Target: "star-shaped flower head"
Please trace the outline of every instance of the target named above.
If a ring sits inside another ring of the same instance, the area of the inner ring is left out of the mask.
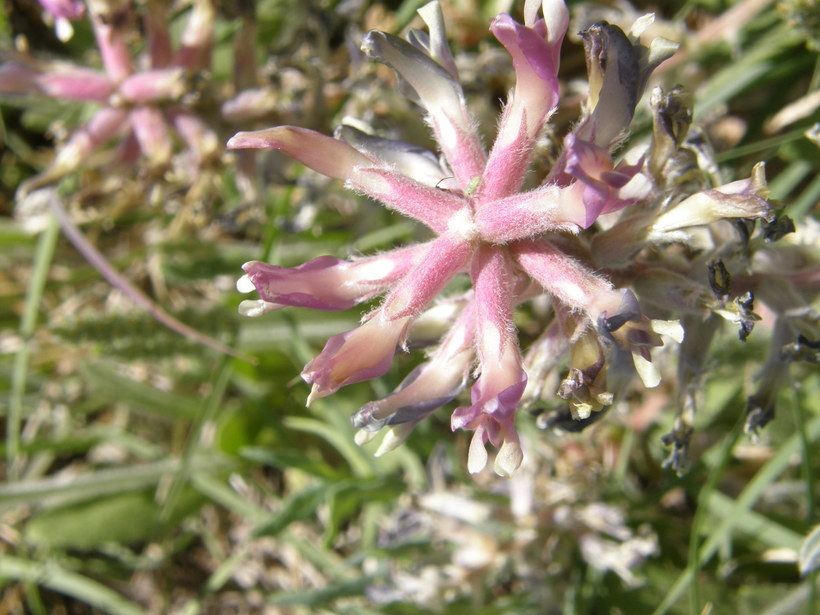
[[[571,372],[559,391],[580,418],[613,402],[606,385],[606,357],[614,350],[631,356],[646,386],[657,386],[659,377],[651,362],[650,348],[663,345],[659,332],[681,339],[677,323],[657,323],[643,316],[634,295],[594,270],[577,235],[600,218],[646,198],[654,187],[643,160],[615,163],[610,153],[623,137],[652,69],[674,52],[674,44],[660,40],[646,48],[609,23],[596,24],[583,33],[591,88],[580,122],[564,140],[564,152],[548,176],[534,189],[522,190],[536,142],[559,101],[558,57],[569,19],[563,0],[526,0],[523,25],[504,13],[494,19],[489,29],[511,55],[516,81],[501,115],[497,135],[489,152],[484,151],[464,96],[446,39],[441,9],[435,1],[418,10],[430,33],[411,31],[407,41],[380,31],[367,32],[361,45],[367,56],[387,64],[396,72],[405,91],[423,108],[441,155],[342,126],[333,137],[289,125],[234,136],[227,145],[233,149],[277,149],[322,174],[345,181],[346,186],[428,226],[437,236],[426,243],[345,261],[323,256],[291,270],[250,261],[238,285],[239,291],[257,291],[261,299],[243,302],[240,311],[253,316],[289,305],[339,311],[381,294],[385,297],[357,329],[332,337],[318,356],[301,373],[312,388],[308,401],[332,394],[343,386],[383,375],[414,324],[454,276],[468,276],[473,288],[456,303],[461,307],[448,333],[393,394],[364,406],[352,419],[364,442],[382,428],[390,429],[377,454],[399,444],[422,418],[454,399],[472,379],[470,403],[454,410],[451,428],[473,430],[467,469],[478,473],[487,463],[486,442],[499,449],[494,470],[507,477],[522,463],[522,452],[514,418],[528,382],[512,317],[515,306],[545,291],[550,297],[571,353]]]

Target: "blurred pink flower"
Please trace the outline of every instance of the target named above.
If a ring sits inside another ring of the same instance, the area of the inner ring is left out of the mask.
[[[14,58],[0,64],[0,94],[34,93],[62,100],[85,101],[102,105],[86,125],[76,130],[59,149],[51,167],[21,186],[21,196],[35,188],[55,181],[86,164],[89,156],[117,136],[121,139],[120,158],[130,160],[139,152],[153,165],[164,165],[169,162],[174,148],[172,134],[175,130],[187,147],[195,163],[218,152],[218,143],[215,133],[183,100],[192,89],[192,78],[209,65],[215,17],[213,0],[195,0],[178,50],[172,52],[168,27],[159,11],[149,11],[144,18],[144,26],[149,42],[145,58],[134,58],[127,42],[131,33],[131,5],[102,0],[88,4],[88,16],[92,23],[103,65],[101,71],[61,63],[41,64],[27,58]],[[77,19],[85,13],[83,4],[72,0],[41,0],[41,5],[55,17]]]

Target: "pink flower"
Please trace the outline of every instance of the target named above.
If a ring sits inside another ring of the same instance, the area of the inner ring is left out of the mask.
[[[171,53],[168,26],[157,15],[147,14],[144,21],[150,43],[145,60],[134,58],[127,42],[130,36],[130,4],[89,3],[89,12],[103,64],[103,71],[62,64],[40,65],[28,60],[14,60],[0,64],[0,92],[11,94],[33,93],[64,100],[86,101],[103,105],[86,125],[76,130],[60,148],[52,165],[40,175],[21,186],[20,191],[23,195],[35,188],[52,182],[81,167],[91,154],[116,137],[122,138],[121,158],[129,156],[132,150],[127,144],[136,143],[137,149],[153,166],[169,163],[173,150],[172,131],[176,131],[190,150],[196,163],[218,151],[216,135],[185,105],[184,97],[191,89],[190,78],[208,66],[215,16],[212,0],[195,0],[179,48],[175,54]],[[72,0],[41,0],[41,4],[58,19],[76,19],[82,16],[85,6]],[[142,64],[150,67],[143,70],[136,69]]]
[[[613,160],[611,152],[624,136],[651,70],[674,51],[674,44],[661,41],[646,49],[615,26],[596,24],[584,32],[591,91],[581,120],[565,140],[565,151],[543,183],[530,190],[522,190],[535,143],[558,102],[559,49],[568,24],[568,11],[562,0],[526,1],[523,25],[508,15],[498,15],[489,28],[510,55],[517,80],[501,115],[497,136],[488,153],[484,150],[464,98],[455,63],[447,47],[441,10],[435,1],[418,10],[430,33],[410,32],[409,42],[383,32],[367,32],[361,47],[367,55],[393,68],[424,111],[442,156],[342,125],[334,138],[306,129],[287,126],[237,134],[228,142],[229,149],[275,149],[428,227],[437,237],[427,243],[347,262],[324,256],[290,270],[249,262],[240,290],[256,289],[262,302],[243,303],[243,311],[255,314],[287,305],[330,310],[345,309],[383,293],[385,298],[358,329],[333,337],[302,374],[313,387],[308,400],[334,392],[342,386],[384,373],[411,326],[454,276],[469,276],[472,286],[460,315],[427,361],[414,370],[390,396],[367,404],[352,417],[362,443],[382,428],[389,430],[378,455],[400,443],[421,419],[455,398],[473,374],[470,404],[454,410],[451,428],[474,430],[467,468],[478,473],[488,461],[487,442],[499,449],[494,465],[496,473],[509,477],[523,461],[523,448],[514,421],[528,384],[513,318],[515,306],[546,290],[560,327],[550,329],[549,348],[571,348],[570,372],[556,392],[570,402],[578,419],[613,402],[605,380],[609,357],[630,356],[647,387],[659,384],[649,349],[664,345],[659,333],[680,340],[680,325],[644,317],[633,292],[620,288],[612,272],[598,271],[586,240],[576,237],[604,217],[655,197],[658,187],[643,155],[631,163]],[[748,197],[746,184],[721,188],[711,201]],[[627,237],[646,238],[652,219],[642,219]],[[561,333],[568,339],[564,345],[556,341]]]

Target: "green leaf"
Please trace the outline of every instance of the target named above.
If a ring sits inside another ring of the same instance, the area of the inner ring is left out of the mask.
[[[281,510],[268,521],[257,527],[253,534],[254,537],[269,536],[276,536],[295,521],[306,519],[315,516],[317,507],[326,500],[328,493],[328,485],[320,484],[299,492],[287,499],[284,503]]]
[[[186,496],[180,499],[170,518],[163,521],[160,517],[160,510],[154,499],[153,491],[132,492],[46,511],[34,517],[26,526],[24,534],[27,541],[35,545],[52,549],[65,548],[88,550],[109,542],[113,542],[127,545],[157,539],[197,509],[204,499],[192,490],[188,490]]]
[[[76,477],[69,481],[60,476],[0,485],[0,511],[20,505],[51,507],[57,507],[84,500],[129,491],[134,491],[155,486],[162,477],[174,474],[180,470],[180,462],[175,460],[165,460],[155,463],[127,466],[91,472]],[[191,467],[195,471],[211,471],[230,468],[230,464],[222,457],[211,454],[195,458]]]
[[[330,480],[340,480],[348,474],[337,470],[328,464],[310,457],[300,450],[279,450],[275,451],[261,447],[243,447],[239,452],[240,457],[257,464],[271,466],[283,470],[294,468],[321,479]]]
[[[820,568],[820,525],[816,525],[805,538],[800,548],[798,561],[799,565],[799,569],[802,576],[807,576]]]
[[[270,605],[301,605],[315,608],[329,604],[340,598],[363,595],[365,589],[372,581],[367,576],[349,581],[329,585],[323,588],[309,591],[287,592],[278,593],[270,595],[267,600]]]
[[[404,484],[393,477],[385,477],[368,481],[352,481],[347,484],[338,484],[336,489],[331,494],[329,504],[329,517],[325,535],[325,545],[330,547],[344,523],[348,521],[370,503],[395,501],[401,494],[404,489]]]
[[[796,551],[799,547],[801,538],[799,534],[761,514],[754,511],[737,508],[734,501],[720,492],[713,492],[708,501],[708,510],[722,520],[731,519],[731,522],[736,529],[752,536],[772,548],[788,548]]]
[[[112,402],[126,403],[133,411],[150,413],[171,419],[190,419],[197,415],[199,403],[195,398],[168,391],[163,391],[149,385],[135,381],[122,375],[109,365],[97,362],[84,364],[81,368],[81,372],[95,394]]]
[[[33,583],[74,598],[110,615],[146,615],[144,610],[114,591],[95,581],[79,574],[65,570],[53,561],[35,562],[4,555],[0,557],[0,578],[11,579],[27,583]]]

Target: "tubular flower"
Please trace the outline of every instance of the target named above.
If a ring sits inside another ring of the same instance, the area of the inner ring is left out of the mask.
[[[333,337],[301,375],[313,388],[308,401],[385,372],[397,347],[403,345],[413,322],[428,313],[434,300],[454,276],[466,276],[473,289],[457,303],[450,330],[392,395],[365,405],[352,419],[362,443],[383,428],[389,430],[378,455],[400,443],[423,417],[456,398],[472,377],[470,404],[458,407],[452,415],[451,428],[474,431],[467,466],[470,472],[479,472],[488,461],[487,442],[499,449],[494,470],[505,477],[517,469],[524,455],[515,424],[517,408],[539,402],[541,394],[567,399],[573,419],[582,420],[612,404],[619,390],[607,385],[607,367],[635,370],[648,388],[661,382],[651,351],[684,336],[679,322],[665,319],[674,309],[666,294],[649,298],[656,320],[643,313],[638,296],[630,288],[647,268],[634,257],[645,247],[690,240],[679,230],[735,217],[772,219],[760,170],[752,178],[713,188],[706,184],[687,191],[666,179],[673,164],[659,165],[659,155],[669,159],[684,151],[685,130],[665,134],[668,111],[656,111],[656,136],[647,151],[627,162],[613,158],[612,151],[624,138],[651,71],[674,52],[676,45],[658,38],[648,48],[637,41],[644,18],[630,35],[607,23],[594,24],[583,33],[591,89],[577,126],[564,138],[564,152],[540,184],[527,178],[535,144],[559,101],[559,51],[568,23],[568,11],[562,0],[526,0],[523,24],[504,14],[494,18],[489,30],[510,54],[516,80],[502,112],[495,142],[484,151],[447,46],[441,10],[435,1],[418,10],[430,32],[411,31],[407,40],[377,30],[366,34],[361,46],[366,55],[393,68],[405,93],[423,109],[441,155],[342,125],[333,137],[289,125],[235,135],[228,143],[229,149],[274,149],[428,227],[437,237],[427,243],[346,261],[323,256],[291,270],[249,262],[239,290],[259,292],[260,301],[243,302],[242,312],[252,316],[287,305],[329,310],[345,309],[383,293],[384,299],[358,329]],[[527,357],[522,357],[513,317],[516,306],[544,292],[550,298],[552,324]],[[570,353],[568,373],[558,386],[547,391],[540,382],[528,387],[528,370],[542,380],[561,364],[552,353]],[[658,265],[665,279],[703,286],[673,259]],[[713,299],[706,289],[692,300],[694,310],[724,309],[728,298]]]

